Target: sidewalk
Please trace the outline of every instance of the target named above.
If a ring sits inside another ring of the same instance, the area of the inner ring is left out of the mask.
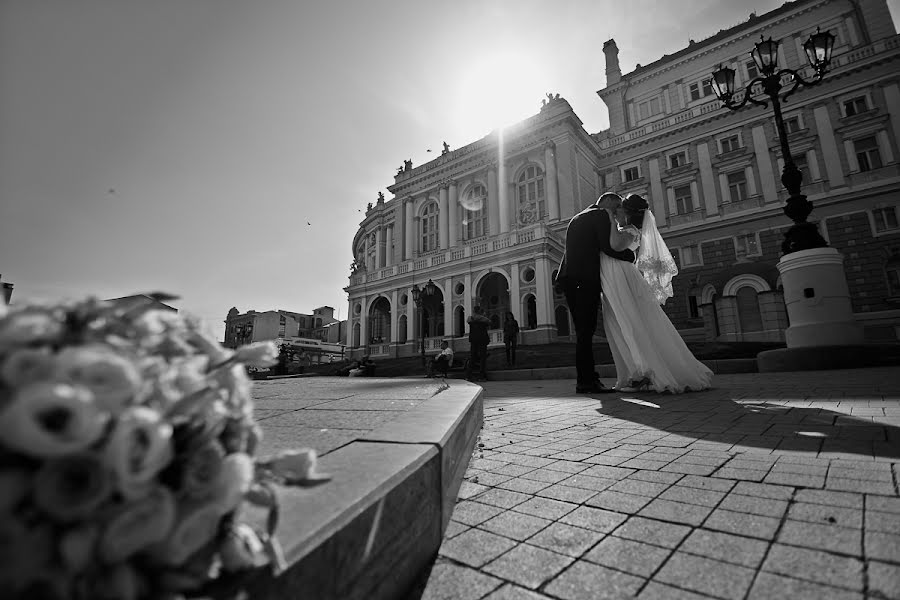
[[[647,599],[900,598],[900,368],[817,372],[717,375],[711,391],[675,396],[642,393],[576,396],[572,379],[483,383],[485,422],[480,443],[471,462],[438,557],[409,599],[502,600],[637,598]]]

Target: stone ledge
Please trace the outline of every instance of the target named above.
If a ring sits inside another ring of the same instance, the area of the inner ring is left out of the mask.
[[[759,372],[774,372],[824,370],[900,365],[900,344],[858,344],[860,345],[826,346],[784,348],[760,352],[757,357]]]
[[[465,382],[454,382],[427,401],[351,443],[320,458],[320,470],[333,476],[332,481],[314,488],[279,488],[281,510],[278,533],[289,567],[280,577],[257,576],[251,583],[248,591],[253,599],[313,598],[325,600],[388,599],[402,596],[437,551],[483,420],[482,388]]]

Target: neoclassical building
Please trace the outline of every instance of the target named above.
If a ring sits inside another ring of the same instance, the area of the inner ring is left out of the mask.
[[[831,245],[842,252],[855,315],[871,340],[898,340],[900,310],[900,43],[885,1],[795,0],[623,75],[615,41],[605,43],[606,85],[597,93],[609,110],[610,129],[590,135],[565,99],[549,95],[537,115],[414,168],[407,162],[388,188],[393,197],[379,200],[367,213],[353,241],[354,264],[347,290],[349,298],[348,346],[378,356],[415,354],[423,338],[428,351],[444,340],[464,340],[466,318],[480,304],[493,320],[492,342],[500,343],[503,313],[511,311],[521,323],[523,344],[569,339],[573,330],[564,299],[553,292],[552,278],[560,260],[567,221],[606,190],[646,195],[681,270],[665,310],[686,338],[730,341],[783,340],[787,321],[777,268],[783,234],[792,222],[781,213],[786,193],[780,183],[780,151],[772,110],[754,106],[733,112],[721,107],[710,86],[710,73],[720,64],[729,64],[745,83],[757,75],[749,53],[761,33],[781,41],[779,64],[809,74],[801,44],[818,26],[837,35],[831,71],[820,85],[796,92],[784,106],[792,157],[804,174],[803,191],[816,206],[811,218]],[[410,292],[431,280],[435,294],[421,296],[420,312]]]

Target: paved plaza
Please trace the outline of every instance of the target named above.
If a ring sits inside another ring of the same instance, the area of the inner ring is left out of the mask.
[[[436,562],[411,597],[432,600],[504,600],[637,598],[646,599],[879,599],[900,597],[900,368],[884,368],[818,372],[718,375],[711,391],[676,396],[647,393],[586,396],[574,394],[573,380],[484,382],[484,426]]]

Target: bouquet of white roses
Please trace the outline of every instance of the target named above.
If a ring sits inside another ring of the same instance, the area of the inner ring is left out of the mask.
[[[225,349],[193,319],[153,308],[155,301],[173,298],[155,293],[142,306],[124,307],[94,299],[50,306],[6,307],[0,302],[0,589],[5,597],[87,600],[191,597],[210,589],[210,585],[268,565],[277,573],[285,566],[274,534],[278,509],[272,483],[308,484],[328,478],[315,473],[315,451],[301,450],[262,460],[253,458],[261,432],[255,423],[246,366],[269,366],[278,356],[273,343],[252,344],[233,350]],[[265,531],[258,531],[242,520],[252,503],[270,511]]]

